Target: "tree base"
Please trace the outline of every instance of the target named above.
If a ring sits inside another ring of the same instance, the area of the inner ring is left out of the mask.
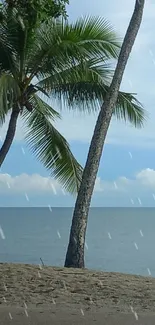
[[[64,267],[71,268],[79,268],[84,269],[85,267],[84,261],[84,257],[79,259],[76,259],[72,254],[68,254],[67,253],[65,262]],[[68,256],[69,255],[71,256]]]

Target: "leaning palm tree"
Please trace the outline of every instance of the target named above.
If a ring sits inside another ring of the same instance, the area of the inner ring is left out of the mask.
[[[114,110],[117,105],[118,100],[119,96],[119,90],[120,86],[128,59],[134,43],[141,24],[142,19],[145,0],[136,0],[135,8],[128,28],[125,36],[119,56],[118,61],[114,75],[103,104],[102,104],[95,128],[94,133],[92,138],[86,163],[83,174],[81,185],[78,194],[73,215],[72,223],[67,253],[66,255],[65,266],[67,267],[84,268],[84,250],[86,230],[87,226],[89,209],[92,195],[98,170],[103,148],[105,140],[110,123]]]
[[[104,99],[110,84],[111,78],[113,73],[108,63],[109,59],[116,59],[119,53],[120,43],[116,34],[111,27],[105,20],[98,18],[89,18],[81,19],[73,24],[69,24],[68,22],[61,19],[49,19],[32,29],[28,23],[25,24],[21,17],[7,12],[3,21],[0,25],[0,122],[4,123],[7,115],[10,114],[10,119],[6,136],[3,144],[0,150],[0,166],[2,165],[12,144],[15,135],[17,122],[20,116],[24,121],[27,131],[25,138],[31,149],[50,172],[64,187],[68,191],[74,193],[78,191],[82,176],[82,168],[73,155],[67,142],[54,126],[55,120],[61,116],[49,103],[49,98],[54,100],[54,104],[62,103],[66,106],[75,109],[95,110],[99,108],[100,103]],[[143,123],[143,110],[140,104],[132,94],[124,93],[120,91],[115,111],[118,117],[128,118],[135,125]]]

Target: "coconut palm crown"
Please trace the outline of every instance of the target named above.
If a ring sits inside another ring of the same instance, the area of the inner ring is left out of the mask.
[[[111,66],[111,59],[117,59],[120,50],[121,42],[111,26],[106,20],[97,17],[89,17],[78,19],[75,23],[71,23],[61,18],[56,19],[50,18],[36,27],[30,28],[28,23],[24,24],[23,20],[19,17],[6,13],[5,18],[0,24],[0,121],[2,125],[5,121],[7,116],[11,116],[5,140],[0,150],[0,167],[6,157],[14,138],[16,129],[17,121],[19,117],[24,120],[26,129],[25,138],[32,151],[50,172],[63,186],[68,192],[75,193],[78,191],[82,175],[82,168],[73,155],[69,145],[65,138],[58,131],[54,125],[55,121],[61,117],[57,109],[57,104],[63,104],[62,106],[71,109],[85,110],[89,113],[95,110],[99,110],[100,106],[103,102],[111,81],[113,73]],[[131,122],[134,126],[138,127],[142,126],[145,117],[145,113],[142,106],[132,93],[119,92],[117,103],[114,113],[118,118],[122,118]],[[54,101],[54,107],[50,104]]]

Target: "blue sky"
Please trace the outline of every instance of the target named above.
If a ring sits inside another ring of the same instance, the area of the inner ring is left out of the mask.
[[[138,94],[138,98],[143,104],[148,113],[148,118],[144,129],[137,130],[123,122],[112,120],[102,158],[92,202],[92,206],[155,206],[155,133],[154,129],[155,115],[155,51],[154,34],[155,2],[147,0],[144,13],[144,17],[142,26],[131,55],[122,83],[121,89],[126,91],[133,92]],[[49,174],[45,169],[28,150],[23,138],[23,128],[19,120],[15,141],[1,170],[0,179],[0,206],[73,206],[75,198],[62,191],[60,185],[56,182],[49,179]],[[110,21],[121,36],[124,36],[126,29],[134,7],[134,0],[130,0],[130,2],[118,0],[113,1],[93,0],[77,1],[71,0],[68,9],[70,20],[74,20],[81,16],[90,15],[102,16]],[[62,120],[56,123],[57,127],[70,143],[72,150],[79,162],[84,165],[90,141],[95,124],[97,116],[93,115],[89,116],[68,112],[67,110],[62,113]],[[3,139],[5,135],[7,124],[0,129],[0,135]],[[54,190],[51,185],[51,181],[54,186]]]

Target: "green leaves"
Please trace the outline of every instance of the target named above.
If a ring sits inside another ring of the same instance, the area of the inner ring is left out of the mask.
[[[117,58],[119,51],[121,45],[117,35],[111,25],[104,19],[100,17],[87,17],[78,19],[75,23],[66,26],[63,34],[67,34],[79,43],[79,46],[85,50],[85,55],[96,57]]]
[[[4,13],[5,9],[10,15],[16,15],[16,19],[21,20],[21,22],[25,25],[30,24],[28,25],[32,28],[39,27],[42,22],[47,20],[50,17],[56,18],[62,15],[62,16],[66,17],[66,4],[68,4],[68,0],[29,0],[25,1],[21,0],[8,0],[3,2],[3,4],[0,4],[0,16],[2,20],[4,17]]]
[[[29,19],[25,21],[21,14],[17,15],[17,9],[13,10],[0,25],[0,121],[3,123],[8,112],[14,103],[18,104],[19,96],[21,105],[25,105],[22,116],[28,129],[28,133],[26,139],[31,149],[38,158],[56,179],[71,193],[76,193],[79,187],[82,175],[82,168],[73,155],[67,142],[56,129],[53,124],[56,118],[60,118],[60,114],[41,99],[36,93],[41,93],[54,99],[63,105],[63,108],[76,109],[87,112],[99,110],[104,101],[107,92],[113,76],[113,71],[111,68],[111,59],[117,59],[121,45],[117,35],[109,23],[105,20],[101,18],[90,17],[82,18],[71,24],[63,19],[53,19],[48,16],[50,7],[45,6],[45,1],[40,0],[34,5],[39,5],[44,6],[44,11],[42,17],[47,22],[41,23],[41,22],[32,29],[32,20],[29,26]],[[131,94],[120,92],[114,112],[117,118],[128,120],[136,127],[141,127],[145,119],[145,112],[142,106],[135,97]],[[67,3],[67,0],[58,0],[58,5]],[[51,6],[55,0],[47,0]],[[33,94],[29,91],[31,86],[34,89]],[[27,5],[24,10],[29,10]],[[24,1],[21,5],[25,6]],[[35,0],[30,3],[34,4]]]
[[[73,194],[78,191],[82,176],[82,168],[75,158],[71,152],[69,145],[62,135],[58,132],[49,119],[50,118],[54,119],[55,117],[59,117],[57,112],[52,109],[37,96],[36,95],[30,100],[33,104],[34,109],[31,114],[26,111],[25,110],[24,115],[29,130],[26,136],[26,140],[32,151],[50,172],[50,174],[56,178],[62,185],[66,190]]]
[[[38,83],[39,86],[47,90],[47,92],[54,98],[64,102],[62,103],[68,107],[81,109],[87,111],[87,109],[91,111],[94,109],[98,108],[98,103],[97,99],[100,99],[98,92],[102,87],[105,94],[105,85],[109,84],[111,78],[112,72],[108,64],[105,61],[105,64],[100,64],[100,59],[91,59],[71,67],[61,72],[58,72],[49,77],[42,80]]]
[[[17,102],[20,95],[20,90],[18,85],[15,80],[10,74],[4,73],[0,75],[0,122],[3,123],[5,122],[5,118],[8,113],[8,111],[12,108],[13,104]]]
[[[90,113],[94,111],[99,110],[104,101],[106,94],[108,90],[111,78],[113,72],[110,68],[108,64],[100,64],[100,61],[96,59],[97,60],[89,60],[85,62],[70,68],[65,71],[61,73],[55,73],[51,78],[51,76],[44,79],[38,83],[39,86],[45,88],[53,98],[57,99],[61,104],[63,101],[63,107],[66,107],[70,109],[76,109]],[[141,104],[136,98],[133,94],[122,92],[120,91],[118,96],[117,103],[114,110],[114,115],[119,119],[127,120],[136,127],[142,127],[145,121],[146,113]]]
[[[3,23],[0,22],[0,73],[5,71],[10,72],[12,72],[14,69],[14,57],[13,59],[14,49],[10,41],[10,32],[6,23],[7,22]]]
[[[143,127],[146,120],[147,115],[142,105],[136,98],[133,94],[123,92],[119,92],[119,97],[118,95],[117,103],[115,108],[114,113],[118,119],[122,119],[126,122],[128,121],[134,126],[137,128],[139,128]]]
[[[101,62],[108,58],[117,58],[120,47],[120,42],[112,27],[104,19],[98,18],[91,18],[82,18],[74,24],[58,19],[56,20],[50,19],[48,26],[44,23],[36,33],[35,41],[30,53],[28,64],[29,68],[29,73],[34,73],[42,75],[46,74],[50,76],[57,72],[61,72],[82,62],[91,59],[100,59]]]

